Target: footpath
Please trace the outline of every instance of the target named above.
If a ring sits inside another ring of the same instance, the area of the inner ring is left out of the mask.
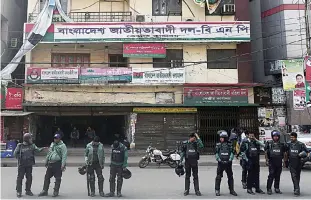
[[[199,162],[199,166],[217,166],[217,162],[214,155],[201,155],[200,158]],[[82,156],[68,156],[67,161],[67,166],[70,167],[76,167],[83,166],[85,162],[84,161],[84,157]],[[17,160],[14,158],[1,158],[1,167],[16,167],[17,165]],[[138,167],[138,164],[142,157],[143,156],[132,155],[134,156],[129,156],[128,161],[128,166],[131,167]],[[45,156],[36,156],[36,162],[35,167],[44,167],[45,165]],[[260,159],[260,164],[261,166],[265,166],[265,160],[263,154]],[[106,155],[106,159],[105,166],[109,166],[110,164],[110,157]],[[233,161],[233,165],[239,165],[240,161],[235,158]],[[158,167],[158,165],[154,163],[150,163],[148,167]],[[161,165],[161,167],[167,167],[169,166]]]

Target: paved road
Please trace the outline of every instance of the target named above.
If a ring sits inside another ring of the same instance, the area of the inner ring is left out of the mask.
[[[156,169],[148,169],[130,168],[133,174],[132,178],[124,181],[123,194],[125,199],[182,199],[199,198],[203,199],[210,198],[215,198],[214,191],[214,183],[216,167],[200,167],[200,182],[202,197],[196,197],[193,194],[187,197],[183,197],[184,182],[184,178],[176,176],[173,169],[164,168]],[[246,191],[242,189],[240,182],[240,167],[234,165],[236,192],[240,195],[237,197],[233,197],[228,194],[228,188],[225,174],[223,181],[221,190],[222,194],[221,199],[231,198],[235,199],[242,198],[249,198],[256,199],[269,198],[288,199],[293,198],[293,191],[289,171],[287,170],[283,172],[281,180],[281,188],[284,194],[280,195],[275,194],[271,196],[265,195],[256,195],[254,196],[246,194]],[[63,177],[63,181],[61,187],[59,199],[68,199],[72,198],[79,199],[88,198],[87,195],[85,176],[79,175],[76,167],[68,167]],[[15,199],[16,167],[11,167],[5,168],[1,166],[1,198],[8,199]],[[311,190],[307,188],[310,186],[311,174],[310,170],[302,172],[301,188],[302,196],[298,199],[308,199],[311,195]],[[41,191],[42,187],[45,168],[41,167],[35,167],[34,172],[33,192],[37,194]],[[265,190],[265,186],[267,174],[267,168],[261,168],[261,181],[262,189]],[[109,183],[108,178],[109,168],[104,168],[105,182],[105,192],[108,192]],[[54,182],[53,179],[49,192],[51,195]],[[31,199],[26,196],[22,196],[26,199]],[[43,199],[51,198],[52,197],[42,198]]]

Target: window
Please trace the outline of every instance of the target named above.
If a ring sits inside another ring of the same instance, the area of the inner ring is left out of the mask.
[[[231,50],[226,49],[222,50],[218,49],[217,50],[213,49],[211,50],[207,50],[207,68],[212,69],[236,69],[237,67],[237,61],[236,54],[236,50]]]
[[[182,14],[182,0],[152,0],[152,6],[153,16],[181,16]]]
[[[166,58],[153,58],[153,67],[156,68],[174,68],[183,67],[183,50],[181,49],[168,49],[166,54]]]
[[[120,54],[109,54],[109,66],[112,67],[127,67],[128,59],[122,56],[124,55]]]
[[[227,4],[235,4],[235,0],[208,0],[209,2],[209,8],[208,8],[206,3],[205,10],[205,14],[208,15],[222,15],[222,10],[224,5]]]
[[[8,41],[8,20],[4,17],[1,14],[1,40],[3,43],[1,44],[5,47],[7,45]]]
[[[77,66],[84,67],[89,67],[90,65],[90,54],[76,54],[65,53],[61,54],[52,54],[52,67],[79,67]]]

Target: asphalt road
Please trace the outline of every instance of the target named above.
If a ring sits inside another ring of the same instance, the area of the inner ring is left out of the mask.
[[[165,168],[158,168],[160,169],[150,168],[143,169],[135,168],[128,168],[132,171],[133,177],[128,180],[124,180],[124,183],[122,192],[125,199],[182,199],[199,198],[203,199],[210,198],[215,198],[214,191],[214,184],[216,169],[217,168],[212,166],[210,167],[199,167],[200,183],[200,189],[203,195],[202,197],[195,197],[193,190],[193,185],[191,185],[191,194],[187,197],[183,197],[184,183],[184,177],[179,177],[175,174],[173,169]],[[235,189],[239,196],[238,197],[234,197],[229,194],[226,175],[225,174],[222,182],[220,199],[233,198],[233,199],[244,198],[261,199],[265,198],[269,199],[273,198],[282,199],[289,199],[293,198],[293,187],[288,169],[284,170],[281,179],[281,189],[284,193],[280,195],[274,193],[272,196],[264,195],[248,195],[245,190],[242,189],[240,179],[241,170],[239,166],[234,166]],[[86,177],[78,174],[76,167],[68,167],[63,176],[63,180],[61,186],[60,195],[57,199],[83,199],[87,198]],[[1,167],[1,198],[6,199],[16,199],[15,186],[17,169],[14,167],[9,167],[7,168]],[[34,178],[33,183],[32,190],[36,195],[34,198],[39,198],[37,195],[42,189],[43,181],[45,172],[45,168],[41,167],[35,167],[33,171]],[[302,196],[298,199],[308,199],[311,195],[310,185],[311,181],[311,170],[302,171],[301,190]],[[266,167],[261,167],[261,185],[264,192],[268,172]],[[109,193],[109,168],[104,169],[105,182],[104,191]],[[49,195],[52,195],[52,189],[54,186],[54,180],[51,180]],[[51,199],[51,196],[47,197],[39,197],[42,199]],[[23,199],[32,199],[29,197],[24,195]],[[94,198],[100,198],[98,195]]]

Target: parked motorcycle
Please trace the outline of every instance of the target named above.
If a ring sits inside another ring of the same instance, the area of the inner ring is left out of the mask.
[[[151,143],[147,148],[146,153],[147,153],[139,162],[139,166],[140,168],[144,168],[148,166],[150,162],[154,162],[158,164],[159,166],[162,164],[166,164],[170,166],[171,168],[175,168],[177,167],[179,163],[181,158],[177,150],[175,150],[169,151],[171,150],[163,151],[159,150],[151,146],[153,145]]]

